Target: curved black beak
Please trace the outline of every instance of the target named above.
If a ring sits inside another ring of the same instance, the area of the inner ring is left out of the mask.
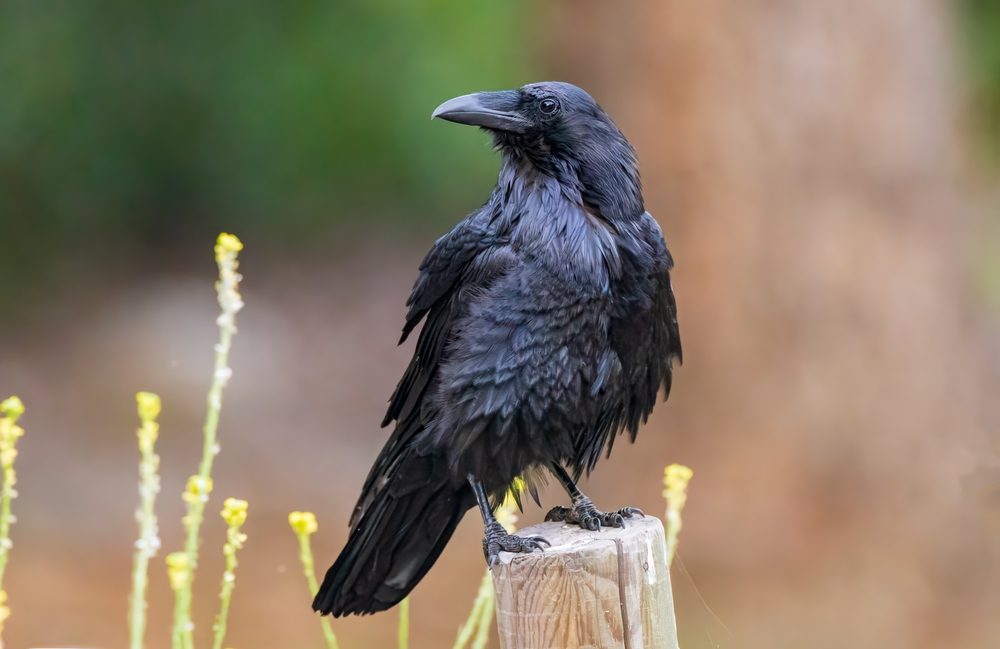
[[[520,98],[518,91],[504,91],[475,93],[454,98],[443,103],[434,110],[432,117],[463,124],[478,126],[489,129],[519,133],[524,132],[532,123],[517,111]]]

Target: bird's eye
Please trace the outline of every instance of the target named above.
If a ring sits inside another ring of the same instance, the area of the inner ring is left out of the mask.
[[[559,108],[559,103],[555,99],[549,98],[544,98],[539,103],[539,109],[542,114],[550,116],[556,113]]]

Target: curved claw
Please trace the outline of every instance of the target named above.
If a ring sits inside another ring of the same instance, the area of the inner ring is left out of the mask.
[[[605,524],[616,528],[625,528],[625,519],[623,515],[617,512],[605,514]]]
[[[500,552],[524,553],[536,551],[544,551],[546,547],[551,547],[551,543],[543,537],[539,536],[522,537],[507,533],[499,524],[488,526],[483,543],[483,549],[488,566],[492,568],[498,562]]]

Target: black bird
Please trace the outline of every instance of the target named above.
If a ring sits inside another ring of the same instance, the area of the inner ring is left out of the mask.
[[[574,482],[590,471],[623,430],[633,439],[653,408],[659,391],[669,394],[673,360],[682,360],[675,301],[670,282],[671,257],[657,222],[645,211],[634,150],[610,118],[586,92],[566,82],[543,82],[508,91],[476,93],[449,100],[434,110],[433,117],[483,128],[491,134],[503,160],[498,182],[487,202],[438,240],[422,262],[408,305],[401,343],[423,321],[413,357],[390,400],[383,426],[395,422],[394,430],[370,471],[352,516],[348,543],[328,572],[312,606],[315,610],[337,616],[385,611],[404,598],[432,566],[467,510],[478,504],[485,525],[484,552],[491,566],[501,551],[528,552],[548,544],[543,538],[509,535],[492,513],[516,476],[525,476],[532,496],[541,470],[552,471],[571,496],[571,507],[556,507],[546,517],[597,530],[603,525],[620,527],[640,510],[627,507],[609,513],[599,512]]]

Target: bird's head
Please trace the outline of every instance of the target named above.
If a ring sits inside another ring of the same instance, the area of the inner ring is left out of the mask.
[[[585,201],[601,209],[605,216],[635,217],[644,211],[637,165],[632,147],[611,119],[590,95],[576,86],[563,82],[542,82],[530,84],[514,90],[475,93],[454,98],[443,103],[434,110],[432,117],[463,124],[478,126],[490,132],[500,149],[530,163],[541,172],[554,176],[561,181],[578,185]]]

